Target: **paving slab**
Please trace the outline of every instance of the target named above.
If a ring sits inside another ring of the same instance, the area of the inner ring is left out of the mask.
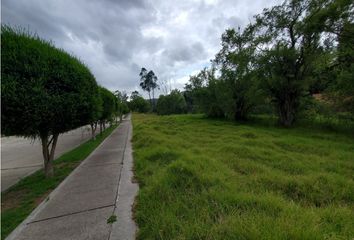
[[[113,206],[105,208],[98,209],[87,212],[82,212],[74,215],[70,215],[62,217],[49,219],[49,220],[31,223],[26,227],[16,239],[21,240],[73,240],[98,240],[107,239],[109,235],[110,230],[110,226],[106,223],[108,215],[112,214]]]
[[[126,118],[120,125],[87,159],[83,162],[50,194],[49,198],[40,204],[34,211],[14,232],[9,235],[7,239],[30,239],[28,240],[55,239],[135,239],[135,235],[136,227],[132,217],[132,206],[137,189],[137,185],[132,182],[132,165],[133,163],[131,145],[130,141],[132,129],[130,118]],[[118,222],[111,224],[107,224],[107,219],[113,215],[117,215]]]

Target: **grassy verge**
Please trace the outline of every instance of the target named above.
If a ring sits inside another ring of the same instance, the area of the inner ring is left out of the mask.
[[[54,162],[54,178],[46,179],[44,175],[43,170],[39,170],[33,174],[25,178],[1,194],[1,239],[5,239],[33,210],[37,205],[47,197],[50,192],[54,189],[89,155],[117,126],[112,126],[104,131],[101,135],[97,135],[96,140],[89,140],[76,148],[64,154]]]
[[[200,115],[161,116],[134,114],[133,119],[134,130],[133,139],[136,177],[141,187],[136,202],[135,216],[139,227],[138,239],[316,239],[354,239],[354,140],[352,136],[321,129],[298,127],[287,129],[252,123],[239,124],[225,121],[203,119]]]

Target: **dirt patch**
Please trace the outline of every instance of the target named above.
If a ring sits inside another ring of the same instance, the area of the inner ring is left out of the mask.
[[[14,191],[10,192],[7,193],[2,196],[1,207],[2,211],[3,211],[21,206],[21,202],[25,199],[29,191],[27,189],[23,189],[23,190]]]

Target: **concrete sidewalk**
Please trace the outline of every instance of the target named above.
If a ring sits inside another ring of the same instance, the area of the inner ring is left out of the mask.
[[[133,174],[131,170],[133,163],[131,146],[130,139],[131,141],[132,128],[129,116],[90,156],[75,169],[73,173],[60,184],[59,187],[52,192],[47,200],[42,203],[34,211],[7,239],[45,240],[49,239],[54,240],[73,239],[77,240],[84,239],[135,239],[136,226],[132,218],[132,206],[136,193],[138,189],[137,185],[131,182]],[[107,219],[113,215],[117,215],[117,221],[112,224],[107,224]]]

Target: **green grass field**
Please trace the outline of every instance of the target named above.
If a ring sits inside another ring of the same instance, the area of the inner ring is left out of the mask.
[[[11,233],[49,194],[55,188],[95,149],[116,127],[116,124],[104,131],[101,135],[97,135],[95,140],[89,140],[76,148],[64,154],[56,160],[54,162],[54,178],[46,179],[43,170],[39,170],[33,174],[25,178],[1,194],[1,239],[3,239]]]
[[[139,227],[138,239],[302,239],[354,239],[354,136],[337,133],[326,130],[300,127],[288,129],[254,123],[240,124],[226,121],[206,119],[199,115],[162,116],[134,114],[133,119],[134,134],[133,141],[136,177],[140,185],[140,191],[136,200],[135,217]]]

